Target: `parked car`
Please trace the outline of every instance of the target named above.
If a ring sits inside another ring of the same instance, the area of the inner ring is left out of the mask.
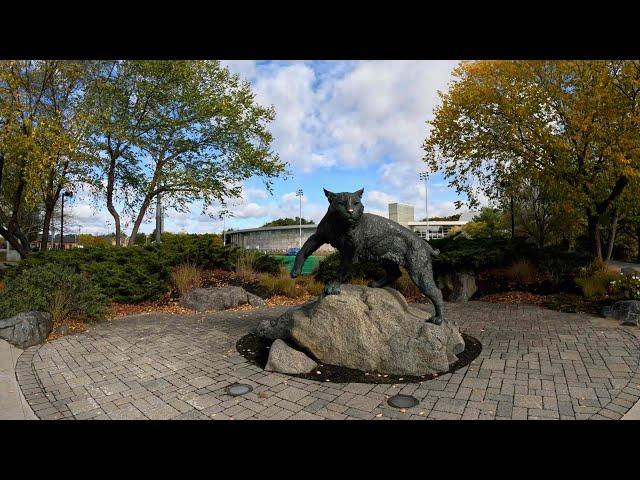
[[[286,253],[287,256],[295,256],[299,253],[300,249],[299,247],[291,247],[293,248],[289,248]]]

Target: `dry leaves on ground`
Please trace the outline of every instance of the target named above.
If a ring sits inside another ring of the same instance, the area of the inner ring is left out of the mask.
[[[477,300],[491,303],[514,304],[531,304],[541,306],[546,305],[552,298],[551,296],[537,295],[526,292],[518,291],[511,291],[509,292],[504,292],[486,295],[479,298]]]

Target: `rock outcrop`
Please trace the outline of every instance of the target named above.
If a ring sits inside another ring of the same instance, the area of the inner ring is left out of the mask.
[[[254,306],[264,306],[265,303],[263,299],[246,291],[242,287],[236,286],[227,286],[216,288],[198,288],[191,291],[184,296],[180,303],[184,306],[198,311],[215,310],[222,310],[246,304]]]
[[[448,371],[449,365],[457,360],[457,355],[464,350],[464,342],[456,325],[446,319],[441,326],[426,322],[428,314],[414,307],[410,307],[400,293],[390,288],[379,289],[356,285],[342,285],[342,294],[323,296],[318,300],[290,310],[276,319],[263,321],[256,329],[255,333],[266,338],[287,340],[312,354],[320,362],[372,372],[411,375],[417,376]]]
[[[0,320],[0,337],[18,347],[23,349],[43,343],[51,332],[53,327],[53,321],[48,313],[36,311],[29,311],[27,312],[22,312],[10,318]]]

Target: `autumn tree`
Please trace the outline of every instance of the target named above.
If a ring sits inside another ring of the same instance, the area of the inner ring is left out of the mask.
[[[107,208],[114,219],[118,245],[121,229],[121,213],[132,219],[133,227],[128,244],[133,245],[140,227],[154,208],[154,200],[160,195],[164,206],[184,212],[193,201],[200,201],[204,212],[214,203],[241,196],[241,181],[256,175],[262,176],[270,189],[270,179],[283,173],[284,165],[270,149],[272,137],[265,127],[274,118],[274,110],[256,104],[249,85],[215,61],[120,61],[96,63],[95,71],[98,79],[87,100],[98,119],[91,137],[101,166],[99,175],[107,179],[100,191],[106,195]]]
[[[0,61],[0,233],[24,258],[29,252],[29,241],[24,231],[25,219],[31,218],[38,206],[38,192],[35,186],[39,183],[43,169],[47,168],[46,139],[50,133],[50,124],[43,113],[46,107],[45,96],[45,87],[55,73],[55,63],[48,61]]]
[[[545,185],[564,201],[570,202],[582,211],[595,256],[603,258],[601,231],[603,223],[616,218],[611,211],[629,183],[640,174],[640,61],[480,61],[461,63],[453,72],[454,79],[448,91],[440,94],[442,102],[435,110],[430,132],[424,144],[425,159],[434,171],[440,168],[458,192],[466,194],[470,205],[476,205],[479,192],[495,199],[500,195],[502,184],[517,184],[529,179]]]

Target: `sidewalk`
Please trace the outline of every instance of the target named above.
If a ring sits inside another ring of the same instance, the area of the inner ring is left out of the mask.
[[[17,383],[15,375],[15,365],[18,357],[23,351],[0,339],[0,420],[38,420],[25,400]]]

